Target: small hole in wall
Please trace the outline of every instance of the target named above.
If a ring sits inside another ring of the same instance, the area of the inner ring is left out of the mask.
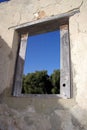
[[[67,85],[64,83],[63,86],[64,87]]]

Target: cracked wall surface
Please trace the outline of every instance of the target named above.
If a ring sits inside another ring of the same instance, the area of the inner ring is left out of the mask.
[[[86,15],[87,9],[87,0],[77,0],[79,1],[73,0],[49,0],[51,1],[45,0],[11,0],[7,2],[0,3],[0,130],[87,130],[87,91],[86,93],[87,87],[87,13]],[[75,14],[69,18],[69,24],[70,44],[71,56],[72,86],[72,91],[73,95],[71,99],[59,99],[58,97],[52,98],[47,98],[29,97],[14,97],[11,95],[12,89],[13,80],[15,63],[16,56],[18,44],[18,40],[17,42],[18,37],[16,33],[15,34],[14,29],[8,29],[8,28],[24,23],[34,21],[39,19],[48,18],[49,16],[53,16],[71,11],[76,9],[79,8],[80,12]]]

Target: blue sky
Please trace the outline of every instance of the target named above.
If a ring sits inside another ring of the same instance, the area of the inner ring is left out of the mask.
[[[0,0],[0,2],[8,1],[10,0]]]
[[[60,69],[60,34],[59,30],[57,31],[55,31],[47,33],[37,35],[33,36],[30,36],[28,39],[26,54],[25,62],[24,67],[24,74],[25,74],[41,70],[47,70],[49,75],[54,71],[52,70],[59,69]]]

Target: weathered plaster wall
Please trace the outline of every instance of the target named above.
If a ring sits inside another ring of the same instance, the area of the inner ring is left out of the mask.
[[[87,130],[87,96],[86,92],[87,86],[87,21],[87,13],[86,15],[87,9],[87,0],[77,0],[79,1],[73,0],[30,0],[11,0],[8,2],[0,3],[0,130]],[[17,41],[17,35],[15,34],[13,29],[7,29],[12,26],[19,25],[19,24],[40,19],[54,15],[67,12],[71,10],[76,8],[80,8],[80,13],[76,14],[70,18],[69,23],[70,38],[71,56],[72,75],[73,91],[73,98],[71,99],[46,98],[40,98],[36,97],[28,98],[16,98],[11,96],[12,85],[13,79],[15,60],[17,47],[18,44]]]

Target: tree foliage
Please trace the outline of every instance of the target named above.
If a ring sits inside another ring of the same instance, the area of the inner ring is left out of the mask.
[[[51,77],[51,82],[53,86],[52,93],[55,94],[59,93],[60,91],[60,71],[58,70],[53,70],[55,71],[51,74],[50,79]]]
[[[59,70],[55,70],[51,76],[48,75],[46,70],[41,70],[43,71],[37,71],[33,73],[30,73],[26,75],[23,75],[22,86],[22,93],[33,94],[55,94],[59,93],[60,83],[60,75]]]

